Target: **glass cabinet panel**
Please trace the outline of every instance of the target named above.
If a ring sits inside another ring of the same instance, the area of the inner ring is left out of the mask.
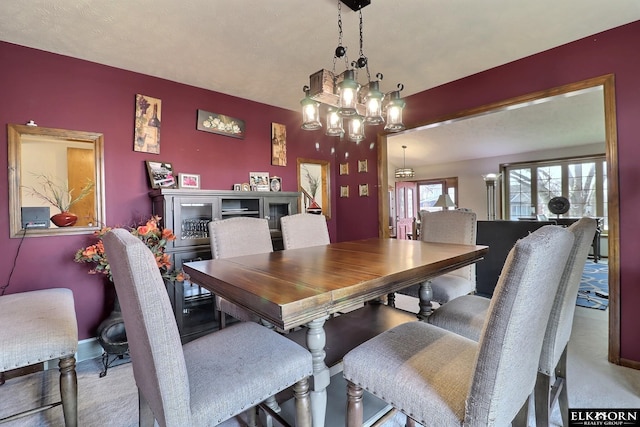
[[[215,219],[219,219],[218,199],[209,197],[196,198],[192,197],[187,198],[177,197],[174,200],[174,232],[176,239],[173,245],[177,247],[204,245],[209,245],[208,227],[208,223]]]

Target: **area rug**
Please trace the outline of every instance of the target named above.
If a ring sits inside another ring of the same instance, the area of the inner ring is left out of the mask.
[[[576,305],[601,310],[605,310],[608,306],[608,264],[606,259],[602,259],[595,263],[591,260],[587,260],[583,273],[578,293]]]

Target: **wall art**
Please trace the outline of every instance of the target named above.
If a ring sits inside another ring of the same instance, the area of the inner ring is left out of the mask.
[[[286,137],[286,126],[282,124],[272,123],[271,125],[272,159],[271,164],[275,166],[287,166]]]
[[[172,164],[168,162],[145,161],[149,177],[151,188],[174,188],[177,186]]]
[[[297,159],[298,183],[298,188],[303,194],[301,201],[301,212],[309,211],[311,208],[314,213],[316,209],[321,209],[321,213],[330,219],[331,215],[330,198],[330,183],[329,162],[327,161],[299,158]]]
[[[364,160],[358,160],[358,172],[360,173],[364,172],[368,172],[368,163],[366,159]]]
[[[161,100],[140,94],[136,94],[135,115],[134,144],[134,151],[156,154],[160,154],[160,139],[161,117]]]
[[[196,174],[178,173],[178,182],[179,188],[186,189],[200,189],[200,174]]]
[[[349,175],[349,164],[347,163],[341,163],[339,166],[339,174],[342,175]]]
[[[349,186],[347,185],[343,186],[340,186],[340,197],[344,198],[348,198],[349,196]]]
[[[236,138],[244,139],[245,135],[245,123],[243,120],[223,115],[202,110],[197,110],[197,130],[228,136]]]
[[[359,196],[364,197],[369,197],[368,184],[360,184],[359,187]]]

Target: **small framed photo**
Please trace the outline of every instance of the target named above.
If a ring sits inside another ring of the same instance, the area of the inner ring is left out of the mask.
[[[196,174],[178,173],[178,184],[179,188],[184,189],[200,189],[200,174]]]
[[[341,163],[339,166],[339,174],[342,175],[349,175],[349,164],[347,163]]]
[[[281,191],[282,187],[282,178],[275,176],[270,178],[270,190],[274,192],[278,192]]]
[[[359,196],[364,197],[368,197],[369,195],[368,188],[368,184],[360,184],[359,187]]]
[[[146,165],[149,177],[151,187],[155,189],[158,188],[176,188],[176,181],[172,164],[168,162],[146,161]]]
[[[358,160],[358,171],[359,173],[364,172],[368,172],[368,164],[366,159],[364,160]]]
[[[348,198],[349,196],[349,186],[347,185],[343,186],[340,186],[340,197],[344,198]]]
[[[249,182],[252,191],[270,191],[269,175],[268,172],[250,172],[249,177]]]
[[[238,183],[233,185],[233,190],[236,191],[242,191],[242,184]]]
[[[246,182],[241,184],[241,191],[251,191],[251,188],[249,183]]]

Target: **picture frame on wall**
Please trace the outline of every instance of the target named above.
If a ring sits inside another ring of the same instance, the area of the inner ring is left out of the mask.
[[[349,164],[347,163],[341,163],[339,166],[339,174],[342,175],[349,175]]]
[[[146,161],[146,165],[150,182],[151,188],[155,189],[158,188],[176,188],[176,180],[172,164],[168,162],[150,161]]]
[[[349,196],[349,186],[347,185],[343,185],[345,186],[340,186],[340,197],[343,198],[348,198]]]
[[[364,173],[368,172],[368,163],[366,159],[364,160],[358,160],[358,172],[360,173]]]
[[[330,203],[331,199],[330,190],[330,174],[328,161],[302,158],[297,158],[298,188],[303,194],[300,201],[301,206],[300,209],[301,212],[307,211],[311,206],[319,206],[323,215],[329,219],[331,218],[331,208]]]
[[[160,154],[160,139],[161,117],[161,100],[156,98],[150,97],[145,95],[137,94],[135,102],[135,116],[134,139],[134,151],[155,154]]]
[[[272,159],[271,164],[275,166],[287,166],[286,126],[282,124],[276,123],[271,123],[271,144]]]
[[[203,110],[197,110],[197,130],[218,134],[235,138],[244,139],[246,130],[246,126],[243,120]]]
[[[200,189],[200,175],[198,174],[178,173],[178,184],[179,188],[184,189]]]
[[[364,197],[369,197],[368,184],[360,184],[359,187],[359,196]]]
[[[270,191],[269,172],[250,172],[249,177],[249,182],[251,191]]]

